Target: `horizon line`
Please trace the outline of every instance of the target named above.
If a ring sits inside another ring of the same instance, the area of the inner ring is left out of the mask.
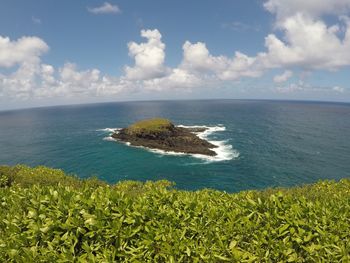
[[[118,103],[122,103],[145,102],[157,102],[188,101],[229,101],[259,101],[282,102],[295,102],[314,103],[337,104],[350,104],[350,101],[338,101],[310,99],[272,99],[250,98],[196,98],[191,99],[148,99],[150,100],[144,99],[139,100],[135,99],[129,100],[119,100],[99,102],[76,103],[66,104],[61,104],[41,106],[33,106],[17,108],[0,109],[0,113],[5,112],[38,109],[48,108],[63,107],[85,106],[92,105],[107,104]]]

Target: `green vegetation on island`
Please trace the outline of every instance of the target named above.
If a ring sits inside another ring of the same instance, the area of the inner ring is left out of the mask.
[[[173,126],[171,122],[167,119],[159,118],[152,118],[154,119],[149,119],[138,121],[126,128],[126,131],[130,134],[139,134],[142,132],[160,132],[164,131]]]
[[[12,167],[0,167],[0,258],[2,262],[350,262],[350,180],[324,181],[309,185],[287,189],[269,189],[262,191],[246,191],[231,194],[214,190],[186,191],[174,189],[172,184],[166,181],[144,182],[126,181],[110,185],[95,179],[84,180],[70,176],[59,170],[42,167],[31,168],[26,166],[19,165]]]

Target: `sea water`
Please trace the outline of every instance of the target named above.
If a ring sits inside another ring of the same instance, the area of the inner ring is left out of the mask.
[[[175,182],[177,188],[194,190],[205,188],[211,188],[233,192],[246,189],[259,189],[268,187],[300,185],[317,181],[321,179],[338,179],[350,176],[350,104],[338,103],[275,101],[224,100],[208,100],[204,101],[173,101],[125,102],[41,108],[0,112],[0,164],[12,165],[21,163],[33,166],[42,165],[58,168],[81,177],[96,176],[108,182],[112,183],[122,180],[154,180],[165,179]],[[154,117],[168,118],[176,125],[184,127],[205,127],[206,131],[196,134],[200,137],[218,146],[215,150],[217,155],[213,157],[198,155],[192,155],[135,147],[113,140],[110,136],[113,132],[136,121]]]

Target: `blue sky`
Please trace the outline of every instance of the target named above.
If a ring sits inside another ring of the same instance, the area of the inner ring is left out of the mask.
[[[75,103],[130,100],[230,98],[263,99],[290,99],[350,101],[349,73],[350,65],[350,0],[280,0],[162,1],[104,1],[2,0],[0,4],[0,109]]]

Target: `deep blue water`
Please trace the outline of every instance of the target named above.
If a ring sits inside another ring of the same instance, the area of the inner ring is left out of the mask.
[[[59,168],[82,177],[94,175],[109,182],[115,182],[121,180],[151,180],[166,179],[176,182],[177,188],[188,189],[214,188],[231,192],[247,189],[297,185],[314,182],[320,179],[338,179],[350,176],[350,104],[301,102],[219,100],[209,101],[185,101],[129,102],[41,108],[0,112],[0,164],[11,165],[21,163],[33,166],[44,165]],[[230,160],[211,162],[189,156],[176,156],[156,154],[143,149],[131,147],[124,144],[103,140],[108,134],[100,129],[110,127],[124,127],[138,120],[152,117],[163,117],[171,119],[175,124],[218,126],[227,129],[209,135],[210,140],[225,141],[226,146],[230,145],[239,156]]]

